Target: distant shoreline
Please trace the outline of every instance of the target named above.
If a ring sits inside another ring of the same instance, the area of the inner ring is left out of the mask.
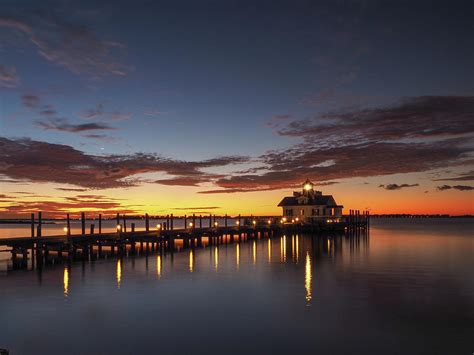
[[[439,214],[435,215],[424,215],[402,214],[373,214],[369,216],[372,218],[382,218],[405,219],[409,218],[412,219],[419,219],[442,218],[474,218],[474,215],[458,215],[460,216],[443,215]],[[0,219],[0,224],[31,224],[31,219]],[[64,222],[64,219],[43,219],[42,224],[56,224],[56,222]],[[140,220],[144,218],[140,217],[135,217],[131,216],[126,218],[129,220]],[[167,217],[154,217],[150,216],[150,219],[163,219]],[[71,219],[71,221],[76,222],[80,222],[80,219]],[[114,218],[109,218],[104,220],[102,221],[115,220]],[[85,219],[89,221],[93,221],[97,219]],[[181,217],[175,216],[176,219],[181,219]],[[35,220],[35,224],[37,224],[37,220]]]

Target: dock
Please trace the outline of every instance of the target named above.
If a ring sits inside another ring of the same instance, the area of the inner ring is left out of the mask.
[[[128,228],[126,215],[116,214],[116,232],[102,232],[102,215],[99,213],[98,230],[93,223],[86,234],[86,218],[85,213],[81,213],[81,234],[71,234],[69,213],[65,220],[64,235],[42,236],[42,213],[39,211],[37,218],[32,214],[31,221],[31,236],[0,239],[0,245],[6,252],[10,252],[14,270],[28,268],[28,260],[30,256],[32,268],[41,268],[49,259],[49,255],[60,259],[67,257],[69,261],[89,259],[93,257],[120,256],[125,254],[146,253],[159,251],[172,253],[179,250],[189,248],[199,248],[226,243],[242,242],[248,240],[271,238],[278,235],[297,233],[309,233],[340,232],[345,233],[348,237],[357,236],[363,231],[367,231],[370,227],[370,217],[368,212],[351,211],[349,215],[330,219],[315,219],[308,223],[303,223],[296,218],[289,221],[281,217],[267,217],[239,216],[231,218],[227,216],[179,216],[168,215],[154,228],[150,228],[150,219],[147,213],[144,217],[145,221],[145,230],[136,230],[133,221]],[[174,228],[175,219],[183,220],[185,228]],[[233,220],[234,225],[230,226],[229,220]],[[224,221],[222,226],[218,220]]]

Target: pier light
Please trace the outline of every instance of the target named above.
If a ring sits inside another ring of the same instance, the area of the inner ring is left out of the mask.
[[[297,223],[299,220],[299,218],[297,216],[295,220],[296,220]]]
[[[116,227],[117,231],[120,231],[121,230],[121,226],[119,223]]]
[[[236,225],[239,226],[240,225],[240,221],[236,221]]]
[[[284,219],[281,219],[280,222],[281,223],[283,224],[284,223]]]
[[[160,230],[161,228],[161,224],[157,224],[156,226],[157,230]]]
[[[284,216],[282,219],[283,222],[286,222],[287,220],[286,216],[285,218]]]
[[[252,222],[253,225],[256,225],[256,221],[254,219]]]
[[[268,224],[271,224],[273,222],[270,220],[268,220]]]
[[[216,222],[218,221],[214,222],[214,226],[217,227],[218,226],[218,222]]]
[[[68,232],[68,228],[66,227],[64,227],[63,230],[66,234]]]
[[[294,223],[295,221],[293,218],[291,222]]]
[[[304,190],[309,191],[313,188],[312,187],[310,183],[306,183],[304,186]]]
[[[191,222],[189,222],[189,227],[193,227],[193,223]]]

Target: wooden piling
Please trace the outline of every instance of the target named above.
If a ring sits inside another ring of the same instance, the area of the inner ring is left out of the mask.
[[[33,238],[35,235],[35,220],[34,213],[31,213],[31,237]]]
[[[134,232],[135,232],[135,223],[131,223],[131,231]]]
[[[71,234],[70,220],[70,216],[68,212],[67,217],[67,227],[66,225],[67,231],[67,236],[70,236]]]
[[[199,228],[202,229],[202,215],[200,215],[199,218]]]
[[[98,228],[99,228],[98,230],[100,235],[102,232],[102,214],[99,214],[98,221],[98,225],[99,223]]]
[[[90,234],[93,235],[94,234],[94,230],[95,228],[94,224],[91,224],[90,227]]]
[[[174,216],[172,213],[170,216],[170,229],[173,230],[174,228]]]
[[[42,233],[42,212],[38,212],[38,218],[37,233],[37,237],[41,237]]]
[[[82,235],[85,235],[85,213],[83,212],[81,212],[81,225]]]
[[[228,217],[227,214],[225,214],[224,221],[224,225],[227,229],[228,225],[227,221]]]
[[[187,216],[185,213],[184,218],[184,229],[187,229],[188,228],[187,221]]]
[[[116,225],[119,226],[120,224],[120,216],[118,212],[116,215]]]
[[[123,226],[124,232],[127,232],[126,215],[124,214],[123,214]]]
[[[149,216],[147,212],[145,215],[145,229],[148,233],[149,229]]]

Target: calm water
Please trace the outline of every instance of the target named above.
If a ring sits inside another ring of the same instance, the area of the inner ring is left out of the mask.
[[[343,237],[284,236],[268,240],[251,241],[161,255],[140,256],[81,263],[48,265],[41,272],[22,270],[6,271],[6,263],[0,278],[0,348],[9,348],[12,354],[203,354],[472,354],[474,348],[474,222],[465,219],[438,220],[374,220],[369,238],[352,241]]]

